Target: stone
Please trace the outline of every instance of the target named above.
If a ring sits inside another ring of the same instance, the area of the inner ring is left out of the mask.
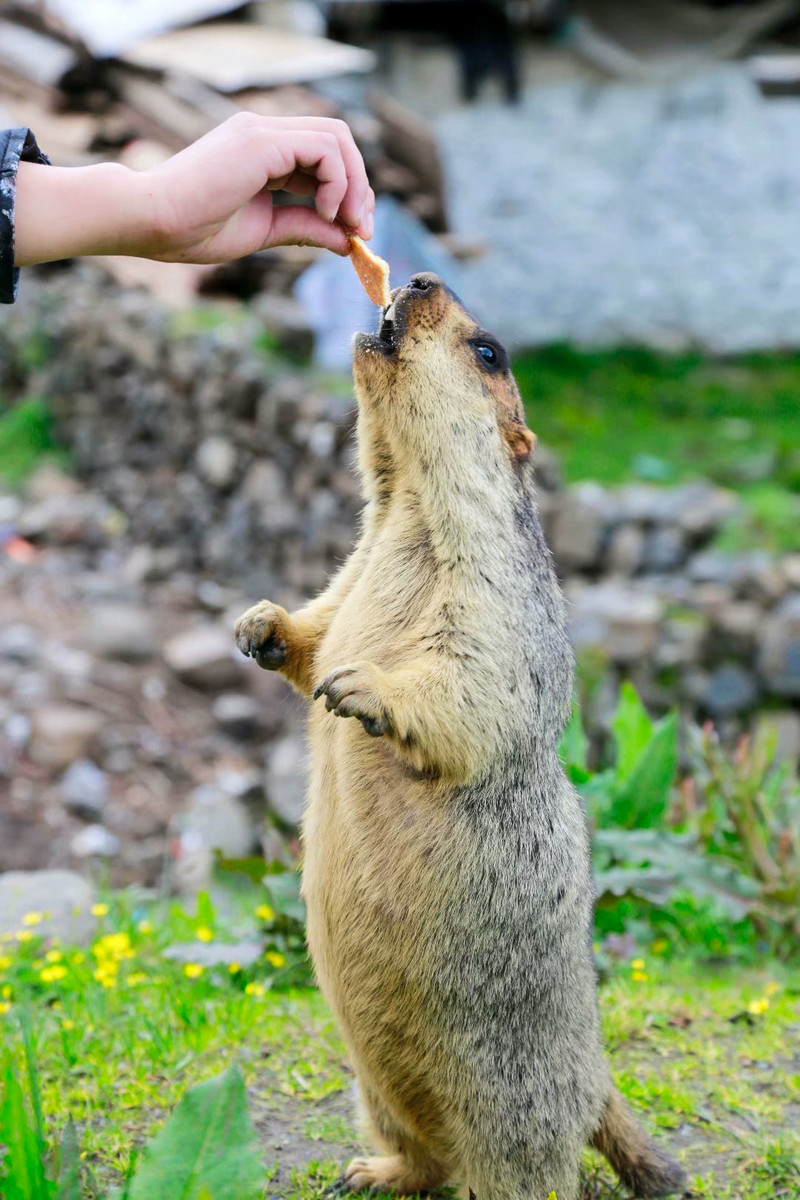
[[[758,605],[745,601],[732,601],[723,606],[715,620],[712,635],[712,647],[716,658],[733,657],[751,662],[755,654],[759,633],[764,621],[763,611]]]
[[[759,696],[758,686],[753,674],[738,664],[728,663],[715,668],[708,678],[701,705],[715,718],[726,717],[750,711],[756,706]]]
[[[163,647],[163,656],[167,665],[182,682],[199,689],[214,691],[224,691],[241,682],[242,674],[241,657],[235,647],[232,631],[215,624],[202,624],[187,629],[170,639]]]
[[[796,553],[784,556],[780,563],[780,567],[787,585],[790,590],[800,592],[800,553]]]
[[[722,527],[739,506],[739,501],[734,494],[698,481],[675,490],[666,500],[664,509],[665,519],[675,522],[686,536],[694,542],[701,542],[708,539]]]
[[[197,963],[205,967],[223,966],[227,967],[235,963],[244,968],[251,966],[261,957],[264,951],[264,942],[241,941],[237,943],[209,942],[205,943],[196,941],[189,943],[175,943],[165,947],[162,953],[163,957],[170,960],[185,963]]]
[[[308,781],[308,754],[305,738],[294,734],[288,734],[270,746],[265,778],[269,808],[283,825],[293,830],[299,829],[305,807]]]
[[[156,649],[155,625],[151,613],[146,609],[128,606],[110,604],[90,609],[86,617],[83,636],[84,643],[94,652],[105,657],[121,659],[125,661],[143,661],[152,657]]]
[[[70,851],[76,858],[112,858],[117,856],[120,850],[120,844],[119,839],[101,824],[95,823],[87,826],[74,837],[70,844]]]
[[[741,557],[737,564],[736,577],[737,591],[742,598],[766,606],[772,606],[782,599],[788,589],[786,577],[772,556],[765,552],[755,552]]]
[[[800,698],[800,593],[790,593],[764,624],[759,663],[759,668],[767,691],[774,695],[796,698]]]
[[[109,785],[106,773],[92,761],[87,759],[79,759],[68,767],[60,782],[59,788],[63,804],[78,816],[95,821],[102,816],[109,797]]]
[[[25,927],[23,923],[26,914],[37,913],[42,915],[41,923],[29,928],[46,937],[57,937],[69,944],[82,944],[89,940],[95,928],[95,921],[90,910],[96,900],[96,892],[92,884],[73,871],[72,870],[13,871],[0,874],[0,933],[13,933]]]
[[[216,780],[217,785],[229,796],[234,798],[246,806],[252,812],[258,812],[263,806],[266,800],[263,773],[257,769],[247,770],[240,770],[228,769],[219,773]]]
[[[775,761],[790,763],[796,768],[800,759],[800,714],[790,709],[763,712],[759,715],[756,726],[756,738],[768,737],[775,740]]]
[[[562,569],[577,569],[593,567],[597,564],[609,516],[609,499],[605,490],[599,484],[588,482],[577,485],[569,490],[553,523],[552,548],[557,562]]]
[[[634,663],[653,654],[658,643],[663,606],[656,596],[648,592],[636,591],[610,583],[601,583],[585,589],[572,603],[570,629],[576,649],[592,647],[602,650],[610,660],[622,664]]]
[[[31,757],[40,765],[63,770],[76,760],[90,757],[105,719],[97,711],[75,705],[59,704],[47,704],[36,710],[32,718],[32,732],[30,749]]]
[[[297,301],[287,296],[264,292],[253,301],[253,309],[277,344],[278,348],[291,357],[306,360],[311,357],[314,347],[314,334],[303,306]]]
[[[686,544],[684,535],[677,526],[665,525],[654,529],[647,538],[644,549],[643,558],[644,570],[655,573],[675,571],[684,562],[686,554]]]
[[[638,571],[643,562],[645,546],[645,534],[638,524],[627,523],[619,526],[612,532],[607,553],[607,565],[612,572],[628,576],[633,575]]]
[[[238,452],[229,440],[220,436],[212,436],[201,442],[196,453],[196,463],[198,472],[205,481],[213,487],[220,490],[228,490],[236,479],[238,464]]]
[[[21,664],[26,664],[34,661],[37,655],[39,638],[33,628],[21,623],[8,625],[0,631],[0,659]]]
[[[244,803],[226,793],[219,785],[205,784],[194,789],[178,819],[178,827],[188,850],[218,851],[226,858],[244,858],[254,852],[257,842],[252,822]]]
[[[713,584],[730,585],[734,580],[736,573],[736,560],[729,555],[710,550],[700,552],[693,555],[688,564],[688,575],[693,582],[699,584]]]
[[[215,698],[212,711],[214,720],[223,732],[236,740],[247,741],[255,737],[259,728],[259,705],[253,697],[244,692],[226,692]]]

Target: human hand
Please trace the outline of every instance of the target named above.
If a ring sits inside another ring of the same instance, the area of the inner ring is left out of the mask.
[[[143,173],[142,182],[152,196],[155,218],[153,231],[133,253],[169,261],[216,262],[237,258],[261,248],[289,244],[311,244],[346,255],[350,248],[345,228],[368,238],[372,236],[375,199],[351,131],[344,121],[321,118],[270,118],[244,112],[238,114],[160,166]],[[297,205],[275,206],[272,191],[315,196],[315,208]]]
[[[136,173],[115,163],[66,169],[21,162],[17,182],[15,261],[18,266],[80,255],[123,254],[168,261],[215,263],[237,258],[262,248],[288,244],[316,245],[346,256],[350,248],[345,229],[367,238],[372,234],[375,199],[361,157],[346,123],[325,118],[271,118],[243,112],[233,117],[158,167]],[[298,205],[274,206],[273,190],[315,197],[315,208]]]

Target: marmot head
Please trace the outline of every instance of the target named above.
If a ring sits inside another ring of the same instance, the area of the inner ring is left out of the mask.
[[[414,275],[407,286],[393,291],[390,305],[384,311],[377,334],[357,333],[354,344],[354,377],[361,410],[394,450],[417,456],[455,455],[504,472],[516,472],[529,458],[536,439],[526,426],[519,391],[510,369],[507,352],[497,339],[480,326],[438,276],[428,273]]]

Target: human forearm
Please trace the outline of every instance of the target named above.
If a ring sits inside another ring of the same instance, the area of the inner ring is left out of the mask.
[[[135,254],[140,244],[143,249],[151,239],[154,223],[154,205],[146,174],[134,172],[119,164],[107,163],[75,168],[62,168],[20,162],[17,179],[15,265],[22,266],[85,255],[118,254]]]

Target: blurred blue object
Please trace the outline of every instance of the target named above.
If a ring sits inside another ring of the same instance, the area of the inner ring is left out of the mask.
[[[351,360],[351,343],[354,332],[373,329],[377,323],[377,309],[368,299],[350,262],[329,253],[321,256],[298,280],[295,286],[295,295],[306,313],[315,335],[314,364],[326,369],[349,371]],[[381,197],[376,203],[375,232],[370,248],[390,264],[390,286],[397,287],[407,283],[412,274],[421,271],[432,271],[442,276],[461,297],[468,308],[472,308],[469,297],[461,293],[462,274],[459,265],[422,223],[391,197]]]

